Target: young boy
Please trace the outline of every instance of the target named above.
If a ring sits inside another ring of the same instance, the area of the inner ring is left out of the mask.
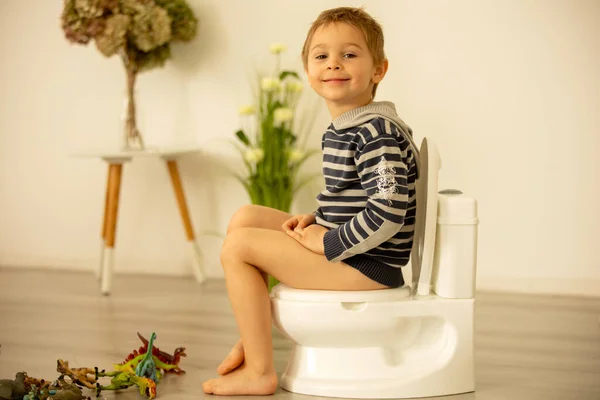
[[[320,207],[315,213],[295,216],[273,209],[253,205],[245,206],[236,212],[230,222],[221,255],[228,293],[239,329],[241,338],[218,368],[219,378],[204,382],[204,392],[222,395],[266,395],[274,393],[278,383],[273,361],[270,300],[267,288],[266,274],[272,275],[287,286],[302,289],[333,290],[373,290],[402,286],[404,282],[400,267],[407,264],[412,246],[416,204],[415,189],[417,154],[411,138],[412,131],[396,114],[393,103],[373,101],[377,86],[385,76],[388,66],[383,49],[383,34],[380,25],[361,9],[343,7],[322,12],[310,28],[302,52],[303,63],[310,85],[325,101],[333,120],[323,137],[323,166],[326,188],[317,198]]]

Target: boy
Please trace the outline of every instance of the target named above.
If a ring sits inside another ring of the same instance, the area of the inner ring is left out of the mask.
[[[361,9],[343,7],[322,12],[309,30],[301,55],[310,85],[325,101],[333,120],[323,137],[323,166],[326,188],[317,198],[320,208],[313,214],[291,216],[285,212],[250,204],[237,211],[230,222],[221,255],[228,293],[239,329],[241,338],[218,368],[219,378],[204,382],[203,387],[206,393],[225,395],[266,395],[274,393],[278,384],[273,362],[270,301],[267,289],[266,273],[272,275],[287,286],[302,289],[325,290],[375,290],[404,285],[400,267],[407,264],[412,246],[416,204],[415,189],[417,155],[413,150],[410,128],[396,115],[393,104],[386,102],[372,102],[377,86],[385,76],[388,66],[383,50],[383,35],[380,25]]]

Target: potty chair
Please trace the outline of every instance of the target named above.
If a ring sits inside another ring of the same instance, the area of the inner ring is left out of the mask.
[[[416,183],[417,201],[417,214],[413,247],[411,253],[412,283],[399,288],[367,291],[298,290],[280,283],[271,290],[272,319],[276,328],[293,342],[290,358],[280,381],[282,388],[292,392],[311,395],[352,398],[413,398],[448,395],[475,391],[473,328],[477,232],[476,201],[455,190],[438,191],[438,175],[440,160],[436,146],[426,137],[420,146],[419,175]]]

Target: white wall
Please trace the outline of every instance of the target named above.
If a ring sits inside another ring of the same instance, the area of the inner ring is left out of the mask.
[[[322,9],[342,5],[362,5],[383,24],[390,70],[378,93],[378,98],[396,102],[400,115],[413,127],[418,143],[426,135],[436,140],[442,154],[441,188],[456,187],[478,199],[480,219],[478,289],[600,295],[600,257],[596,251],[600,216],[598,209],[600,128],[600,2],[594,0],[558,1],[371,1],[276,0],[247,1],[190,0],[201,22],[197,41],[174,49],[174,59],[163,69],[141,75],[138,87],[143,132],[149,145],[199,142],[205,149],[203,154],[184,158],[180,165],[190,209],[210,276],[222,276],[217,256],[229,216],[248,199],[240,186],[223,171],[241,166],[237,157],[224,140],[230,139],[238,124],[237,107],[251,100],[247,76],[254,66],[267,67],[269,44],[276,41],[288,44],[285,65],[299,68],[299,54],[306,30]],[[72,158],[73,151],[117,146],[125,75],[117,59],[104,59],[94,47],[69,45],[60,28],[61,0],[0,0],[0,266],[88,269],[97,268],[106,168],[99,160]],[[140,160],[125,166],[117,235],[117,272],[144,272],[162,274],[191,274],[185,254],[185,239],[167,173],[158,160]],[[312,211],[319,183],[297,198],[296,211]],[[311,140],[318,146],[322,130],[329,120],[323,104]],[[318,161],[307,169],[319,170]]]

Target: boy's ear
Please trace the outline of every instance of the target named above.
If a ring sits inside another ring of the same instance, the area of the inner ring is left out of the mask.
[[[373,77],[373,82],[375,83],[379,83],[384,77],[388,69],[388,60],[384,59],[380,65],[376,67],[375,66],[375,71]]]

